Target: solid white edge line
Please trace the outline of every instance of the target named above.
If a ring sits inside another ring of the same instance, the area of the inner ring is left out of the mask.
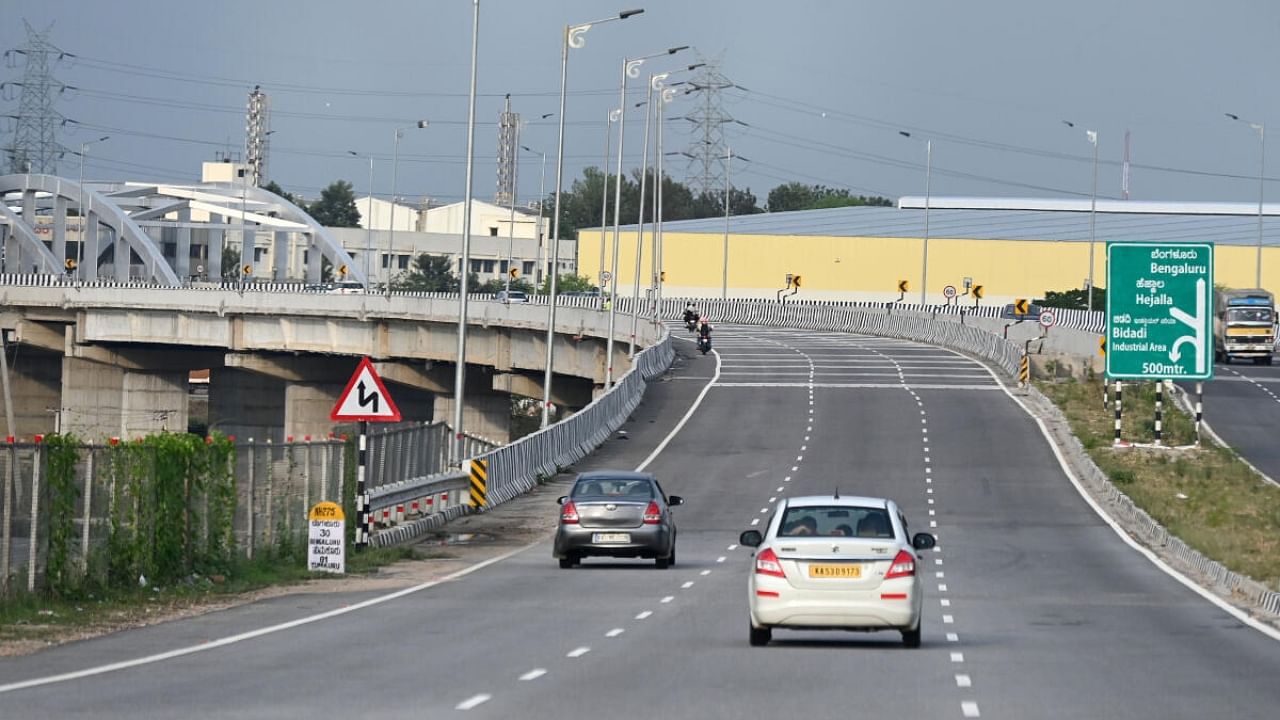
[[[475,707],[488,701],[492,696],[488,694],[478,694],[454,706],[455,709],[464,711],[472,709]]]
[[[1280,631],[1256,620],[1243,611],[1218,597],[1166,563],[1153,552],[1133,539],[1114,519],[1110,517],[1085,488],[1069,466],[1063,454],[1043,421],[1019,398],[1014,394],[994,371],[984,363],[978,363],[983,366],[1009,397],[1035,421],[1050,447],[1062,470],[1082,498],[1122,541],[1141,554],[1160,570],[1241,622],[1275,640],[1280,642]]]
[[[722,358],[717,350],[711,350],[716,358],[716,367],[715,372],[711,379],[704,387],[686,413],[649,456],[645,458],[634,471],[641,472],[655,459],[661,454],[665,448],[675,437],[698,409],[705,396],[718,380],[721,374]]]
[[[464,576],[514,556],[544,542],[540,540],[442,577],[388,594],[325,612],[183,648],[67,673],[0,685],[0,693],[4,693],[93,676],[168,660],[229,645],[343,615],[415,593]]]

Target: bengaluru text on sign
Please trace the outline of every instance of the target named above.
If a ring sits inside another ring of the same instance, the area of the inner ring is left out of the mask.
[[[1111,242],[1107,246],[1108,262],[1106,375],[1119,379],[1211,379],[1213,371],[1212,338],[1213,245],[1207,243],[1164,244]]]

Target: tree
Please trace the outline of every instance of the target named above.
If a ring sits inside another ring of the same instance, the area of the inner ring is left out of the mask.
[[[562,274],[557,281],[557,294],[572,292],[594,292],[599,291],[599,288],[591,282],[589,278],[585,276]],[[550,278],[548,277],[537,290],[538,294],[547,295],[550,291]]]
[[[240,262],[241,258],[239,247],[228,245],[224,245],[221,254],[221,275],[224,280],[239,281],[241,274]]]
[[[322,190],[320,198],[307,208],[308,213],[321,225],[327,227],[360,227],[360,214],[356,207],[352,184],[343,180],[336,180]]]
[[[768,194],[767,207],[769,212],[777,212],[851,206],[892,206],[892,201],[885,197],[853,195],[845,188],[832,188],[822,185],[810,185],[798,182],[789,182],[776,187]]]
[[[397,276],[392,282],[392,289],[397,290],[427,292],[458,292],[460,283],[453,271],[453,265],[448,256],[422,254],[415,258],[409,270]]]
[[[286,191],[273,180],[272,180],[261,186],[263,189],[273,193],[283,198],[289,202],[302,207],[301,199]]]
[[[1034,300],[1034,303],[1044,308],[1073,309],[1088,310],[1088,297],[1084,288],[1078,288],[1060,292],[1046,290],[1044,298]],[[1106,304],[1106,293],[1105,288],[1093,287],[1093,305],[1095,309],[1105,310]]]

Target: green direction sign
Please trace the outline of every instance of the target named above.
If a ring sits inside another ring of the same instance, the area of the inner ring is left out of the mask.
[[[1213,245],[1208,243],[1169,244],[1109,242],[1107,246],[1107,323],[1106,374],[1115,379],[1211,379],[1213,374],[1212,328]]]

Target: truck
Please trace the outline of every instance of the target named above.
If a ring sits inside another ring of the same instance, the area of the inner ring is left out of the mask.
[[[1276,336],[1276,316],[1274,295],[1265,289],[1226,289],[1215,292],[1214,315],[1213,324],[1215,361],[1229,363],[1236,358],[1251,358],[1255,364],[1272,365]]]

